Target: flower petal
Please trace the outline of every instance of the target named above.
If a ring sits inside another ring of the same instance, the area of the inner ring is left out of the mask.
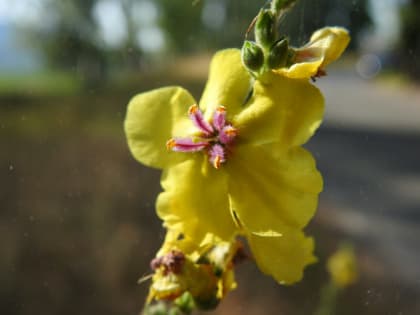
[[[213,168],[208,161],[200,156],[176,165],[164,171],[161,183],[165,191],[159,195],[156,206],[158,214],[165,222],[166,228],[181,231],[191,239],[198,243],[202,240],[207,233],[211,233],[219,237],[224,240],[230,240],[235,231],[235,226],[230,214],[227,193],[227,182],[226,173]]]
[[[185,90],[179,87],[166,87],[139,94],[132,99],[128,106],[124,127],[129,147],[134,157],[139,161],[145,165],[158,168],[162,168],[178,162],[182,161],[187,157],[186,153],[179,153],[171,152],[166,149],[166,142],[175,135],[181,137],[187,133],[192,124],[187,114],[188,108],[196,102],[191,95]]]
[[[303,144],[311,137],[320,124],[322,120],[324,108],[324,99],[318,88],[311,84],[305,80],[296,80],[277,75],[272,74],[266,84],[257,81],[254,86],[254,92],[251,101],[251,105],[246,108],[234,118],[233,125],[239,130],[238,141],[242,138],[242,142],[261,144],[275,142],[281,142],[285,147],[296,146]]]
[[[332,62],[339,58],[344,51],[350,41],[350,37],[346,29],[339,27],[326,27],[316,31],[312,36],[309,43],[302,47],[296,50],[296,63],[289,68],[282,68],[273,71],[276,73],[284,75],[290,78],[296,78],[301,79],[316,76],[319,70],[323,69]]]
[[[296,229],[284,229],[281,236],[271,237],[266,237],[253,234],[246,235],[257,264],[262,272],[272,276],[281,284],[291,284],[301,280],[305,266],[312,263],[316,262],[316,258],[313,256],[314,244],[312,237],[305,237],[304,233]]]
[[[286,227],[303,228],[313,216],[316,210],[318,202],[318,195],[322,188],[322,178],[316,168],[310,153],[298,147],[275,159],[270,152],[258,147],[241,146],[236,148],[234,154],[225,166],[229,174],[229,195],[232,208],[245,230],[262,235],[274,235]]]
[[[323,59],[322,56],[319,56],[307,61],[295,63],[289,68],[281,68],[272,71],[278,74],[283,75],[292,79],[305,79],[316,76],[323,63]]]
[[[226,49],[215,54],[210,65],[209,78],[200,102],[200,108],[202,108],[205,113],[207,119],[211,119],[215,110],[221,105],[226,107],[228,115],[233,115],[241,109],[251,89],[251,78],[248,72],[242,64],[240,50],[236,49]]]
[[[310,42],[304,47],[300,50],[306,51],[310,51],[314,53],[314,55],[319,54],[323,56],[322,68],[326,67],[329,64],[339,58],[346,48],[350,41],[350,37],[348,32],[345,28],[339,27],[325,27],[320,29],[313,33],[311,37]]]
[[[265,152],[270,152],[273,158],[277,160],[278,166],[277,166],[282,175],[282,181],[288,184],[289,187],[298,191],[315,194],[319,194],[323,188],[323,181],[322,176],[316,167],[316,161],[310,152],[301,147],[295,147],[291,149],[286,153],[284,153],[281,143],[273,143],[265,147]]]

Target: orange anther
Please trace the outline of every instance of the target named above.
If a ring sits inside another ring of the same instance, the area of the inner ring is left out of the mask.
[[[217,112],[222,113],[226,111],[226,108],[223,106],[221,105],[217,107],[216,111],[219,111]]]
[[[226,135],[231,136],[235,136],[237,135],[237,131],[234,127],[230,126],[231,127],[226,128],[224,131]]]
[[[166,147],[169,151],[170,150],[174,147],[176,146],[176,142],[175,139],[172,138],[170,139],[166,142]]]
[[[221,156],[217,155],[214,160],[213,162],[213,166],[217,169],[219,169],[221,164],[222,160]]]
[[[195,105],[190,106],[188,110],[188,114],[195,114],[199,109],[197,105],[198,104],[193,104]]]

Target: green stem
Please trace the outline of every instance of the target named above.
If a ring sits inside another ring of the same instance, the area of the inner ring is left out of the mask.
[[[271,9],[274,14],[278,17],[287,9],[293,5],[298,1],[296,0],[272,0],[271,3]]]
[[[315,315],[334,315],[337,301],[338,294],[340,290],[331,280],[330,282],[323,287],[321,291],[320,303],[319,304],[317,309],[314,314]]]

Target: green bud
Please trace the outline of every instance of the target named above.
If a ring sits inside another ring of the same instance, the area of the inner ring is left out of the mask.
[[[241,53],[242,53],[242,61],[245,66],[251,71],[258,71],[261,67],[263,65],[264,59],[264,55],[262,50],[259,45],[253,42],[249,41],[245,41],[243,45]]]
[[[143,312],[143,315],[165,315],[168,313],[168,309],[165,303],[163,302],[159,302],[155,304],[150,304],[146,306]]]
[[[286,65],[288,56],[288,40],[286,39],[281,39],[275,43],[270,49],[269,55],[267,61],[269,68],[274,69],[281,67],[285,65]]]
[[[274,16],[270,10],[261,10],[257,18],[255,26],[255,36],[256,42],[264,47],[270,47],[276,39],[276,24]]]
[[[272,0],[271,4],[271,8],[274,13],[277,14],[282,10],[287,8],[296,2],[298,0]]]
[[[215,309],[218,305],[220,301],[216,296],[216,294],[212,295],[214,296],[206,297],[195,297],[194,300],[195,304],[199,310],[211,310]]]
[[[188,292],[184,292],[183,294],[174,301],[175,305],[183,312],[187,314],[189,314],[194,310],[195,306],[194,301],[192,295]]]

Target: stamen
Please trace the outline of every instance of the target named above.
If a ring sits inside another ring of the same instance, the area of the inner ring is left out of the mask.
[[[218,144],[216,144],[212,146],[209,152],[210,156],[209,158],[212,165],[217,169],[219,169],[222,163],[226,162],[225,157],[225,151],[222,145]]]
[[[226,144],[230,143],[234,140],[237,135],[237,129],[235,128],[231,125],[227,125],[226,127],[225,125],[219,134],[219,141],[224,144]]]
[[[213,162],[213,166],[217,169],[219,169],[221,164],[221,158],[220,156],[216,156]]]
[[[204,116],[199,108],[196,104],[193,105],[189,107],[188,113],[195,126],[199,129],[206,135],[210,135],[214,132],[213,128],[204,118]]]
[[[238,130],[228,123],[226,119],[226,108],[220,105],[216,109],[210,122],[204,119],[204,116],[199,107],[195,104],[189,107],[188,113],[195,126],[199,128],[201,132],[199,135],[182,138],[172,138],[167,141],[166,145],[168,150],[179,152],[195,152],[204,150],[208,157],[209,161],[216,169],[220,168],[222,164],[226,162],[226,152],[230,152],[230,147],[234,140],[238,134]]]
[[[176,142],[175,139],[172,138],[170,139],[166,142],[166,146],[167,150],[170,150],[176,146]]]
[[[195,114],[198,110],[199,111],[198,105],[196,104],[192,105],[191,105],[188,110],[188,114],[191,115]]]
[[[185,261],[185,256],[182,252],[175,250],[173,250],[164,256],[163,255],[162,264],[165,268],[167,272],[171,272],[175,274],[177,274],[181,273],[183,265],[184,265]]]
[[[152,260],[150,263],[150,268],[154,271],[155,271],[162,265],[163,261],[162,257],[157,257],[153,259]]]
[[[173,138],[169,140],[168,140],[166,144],[168,150],[171,150],[177,152],[195,152],[200,151],[209,145],[207,141],[199,141],[197,142],[190,138],[181,138],[177,139]]]
[[[224,126],[225,126],[226,122],[226,110],[224,106],[218,106],[213,116],[213,126],[214,126],[216,130],[221,131]]]

